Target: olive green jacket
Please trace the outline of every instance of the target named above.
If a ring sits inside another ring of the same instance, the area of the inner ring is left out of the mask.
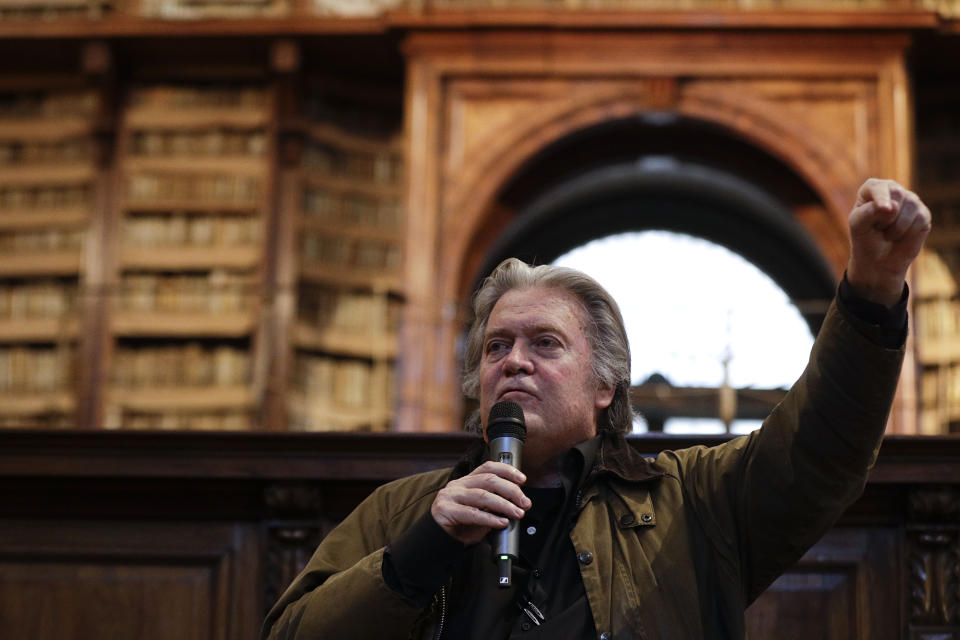
[[[591,561],[579,565],[598,637],[642,639],[741,639],[745,637],[743,611],[768,585],[816,542],[861,492],[883,434],[904,352],[880,347],[866,336],[872,329],[833,304],[803,374],[759,430],[721,445],[663,452],[653,460],[640,457],[622,437],[604,437],[582,493],[579,516],[570,536],[575,550]],[[436,494],[451,477],[449,468],[402,479],[380,487],[322,542],[309,563],[271,611],[264,626],[264,638],[345,638],[398,639],[432,637],[443,607],[433,605],[426,612],[389,589],[380,575],[384,548],[428,511]]]

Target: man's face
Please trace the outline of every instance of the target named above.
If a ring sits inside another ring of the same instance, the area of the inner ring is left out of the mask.
[[[524,411],[528,434],[524,455],[558,455],[578,443],[595,435],[598,411],[611,403],[613,389],[600,389],[591,372],[591,348],[584,330],[587,313],[571,294],[555,289],[533,288],[510,291],[500,298],[489,317],[484,338],[480,377],[480,409],[485,431],[489,411],[495,403],[506,400],[518,403]]]

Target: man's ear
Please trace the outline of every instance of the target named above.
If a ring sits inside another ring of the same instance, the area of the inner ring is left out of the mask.
[[[616,388],[615,386],[603,386],[598,388],[595,397],[595,409],[599,411],[605,409],[610,405],[615,394]]]

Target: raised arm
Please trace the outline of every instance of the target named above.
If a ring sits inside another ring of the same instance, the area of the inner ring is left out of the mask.
[[[748,604],[823,535],[848,506],[860,495],[884,432],[900,371],[905,333],[905,275],[930,229],[930,212],[917,196],[891,180],[869,180],[861,187],[850,216],[851,256],[847,272],[847,288],[832,305],[814,346],[805,372],[757,432],[714,448],[696,448],[678,453],[675,460],[684,488],[716,552],[719,563],[735,574],[743,589],[744,604]]]

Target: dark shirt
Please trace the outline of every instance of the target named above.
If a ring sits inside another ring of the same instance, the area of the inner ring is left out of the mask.
[[[569,537],[580,508],[578,496],[588,479],[599,443],[598,437],[582,443],[570,451],[562,462],[562,487],[547,489],[523,488],[533,505],[520,523],[521,535],[520,558],[514,566],[513,587],[500,588],[491,545],[486,541],[466,549],[442,529],[428,512],[402,537],[386,548],[382,570],[384,579],[389,588],[425,608],[443,586],[451,584],[447,598],[443,638],[478,640],[505,638],[529,640],[543,638],[570,640],[594,638],[596,633],[578,564],[591,559],[578,557]],[[878,344],[890,348],[900,348],[906,335],[908,293],[906,287],[899,303],[890,309],[867,301],[856,295],[844,276],[838,291],[839,304],[847,310],[861,332]],[[472,453],[474,466],[486,458],[484,451]]]
[[[579,507],[576,495],[592,466],[599,443],[599,437],[584,442],[567,453],[561,471],[561,486],[554,488],[523,488],[533,504],[520,523],[520,557],[514,565],[511,588],[499,586],[492,545],[486,540],[466,550],[444,532],[428,512],[408,533],[389,547],[384,557],[383,575],[390,587],[425,607],[438,590],[452,577],[451,587],[448,591],[444,638],[487,640],[494,638],[594,638],[594,627],[579,570],[579,562],[569,538]],[[473,454],[475,463],[486,458],[485,447],[480,455]]]

